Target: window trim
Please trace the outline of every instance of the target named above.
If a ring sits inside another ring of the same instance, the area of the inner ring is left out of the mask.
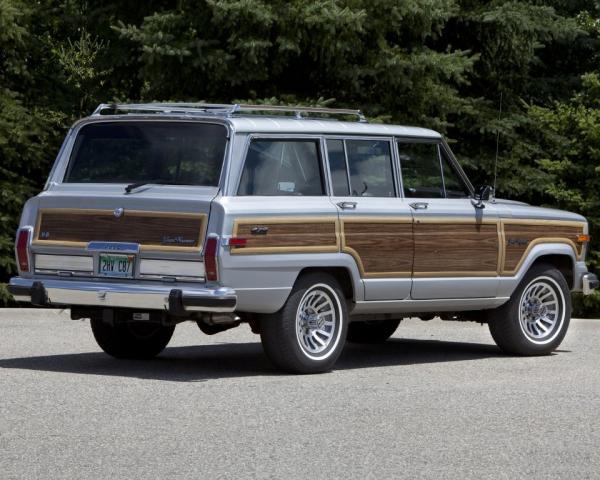
[[[395,141],[395,137],[371,135],[367,136],[357,135],[327,135],[323,137],[323,144],[326,157],[327,176],[329,176],[331,188],[329,197],[346,198],[401,198],[399,186],[401,184],[398,166],[398,161],[397,150],[394,145]],[[392,170],[392,182],[394,189],[394,197],[356,197],[351,195],[352,189],[349,168],[348,155],[346,145],[346,141],[353,141],[351,140],[366,141],[383,141],[387,142],[390,150],[390,159]],[[342,141],[343,145],[346,167],[346,175],[350,194],[346,196],[335,195],[333,188],[333,184],[330,176],[331,174],[328,151],[326,144],[327,140],[337,140]]]
[[[330,186],[328,166],[325,162],[324,143],[322,135],[290,134],[266,134],[255,133],[247,135],[243,151],[242,159],[237,176],[237,180],[235,184],[235,188],[232,193],[234,197],[256,197],[261,195],[240,195],[239,192],[240,185],[251,144],[255,140],[292,141],[309,141],[317,143],[317,153],[319,157],[319,167],[321,171],[321,178],[323,182],[323,186],[324,194],[315,196],[304,196],[312,198],[330,197]],[[276,194],[271,197],[277,197]]]

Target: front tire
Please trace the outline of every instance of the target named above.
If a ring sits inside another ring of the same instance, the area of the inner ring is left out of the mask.
[[[532,267],[523,279],[507,303],[492,312],[489,319],[489,329],[496,343],[505,353],[528,356],[549,354],[559,346],[566,334],[570,322],[571,312],[571,301],[569,288],[561,272],[550,265],[541,264]]]
[[[400,319],[389,319],[391,320],[367,321],[357,321],[350,323],[348,328],[347,341],[350,342],[362,344],[373,344],[385,342],[396,330],[400,323]]]
[[[299,278],[283,308],[275,314],[264,316],[261,320],[261,339],[265,353],[274,365],[285,371],[293,373],[321,373],[331,369],[341,353],[346,339],[348,316],[345,298],[337,280],[332,275],[320,274],[307,274]]]
[[[125,358],[146,359],[154,357],[164,350],[172,336],[175,326],[165,326],[158,323],[141,321],[133,322],[120,322],[111,324],[97,318],[91,318],[91,328],[97,343],[104,352],[116,358]]]

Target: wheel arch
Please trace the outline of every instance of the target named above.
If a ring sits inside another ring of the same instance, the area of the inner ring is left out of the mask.
[[[515,290],[526,274],[534,265],[538,265],[544,263],[551,265],[559,270],[563,275],[570,289],[575,288],[576,279],[575,271],[577,258],[572,246],[565,243],[549,243],[545,244],[538,244],[530,251],[527,257],[519,269],[514,276],[505,277],[501,277],[499,287],[498,296],[510,296]]]
[[[357,297],[357,289],[358,287],[353,280],[352,274],[347,267],[339,266],[320,266],[316,267],[306,267],[299,271],[296,281],[302,276],[311,273],[325,273],[334,277],[339,283],[345,296],[345,298],[351,301],[356,301]]]

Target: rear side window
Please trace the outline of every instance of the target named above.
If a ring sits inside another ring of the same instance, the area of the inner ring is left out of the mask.
[[[334,195],[339,196],[386,197],[395,197],[395,191],[390,142],[385,140],[327,140],[329,161]]]
[[[227,131],[223,125],[186,122],[128,122],[106,122],[86,125],[79,130],[71,156],[64,182],[71,183],[132,183],[145,181],[153,183],[217,186],[223,162],[227,139]]]
[[[319,153],[318,142],[314,140],[282,140],[258,139],[251,142],[245,162],[238,190],[238,195],[270,196],[279,195],[318,196],[324,195],[325,191]]]

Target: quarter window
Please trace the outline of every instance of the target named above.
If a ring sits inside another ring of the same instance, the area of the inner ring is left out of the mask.
[[[249,148],[238,190],[238,195],[261,195],[266,196],[283,195],[316,196],[324,195],[325,191],[319,153],[318,142],[313,140],[269,140],[261,139],[252,141]]]

